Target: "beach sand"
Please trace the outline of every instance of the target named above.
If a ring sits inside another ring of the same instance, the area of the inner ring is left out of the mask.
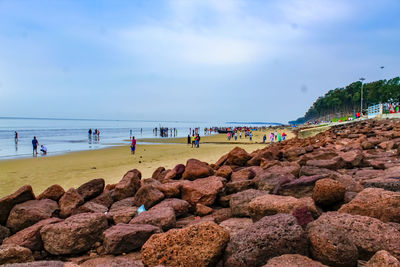
[[[242,140],[228,142],[225,134],[221,134],[201,137],[200,148],[192,148],[187,144],[187,138],[144,139],[145,142],[155,142],[164,144],[137,145],[136,155],[130,155],[130,146],[121,146],[97,150],[75,152],[54,156],[6,160],[0,161],[0,198],[14,192],[20,187],[26,184],[32,185],[35,194],[39,194],[52,184],[60,184],[66,191],[71,187],[76,187],[94,178],[104,178],[107,184],[117,183],[127,171],[136,168],[141,171],[143,178],[149,178],[157,167],[162,166],[166,168],[171,168],[180,163],[186,164],[187,159],[194,158],[210,163],[214,163],[222,156],[237,146],[244,148],[248,153],[266,146],[262,142],[263,132],[255,131],[252,143],[242,135]],[[288,138],[294,136],[287,129]]]

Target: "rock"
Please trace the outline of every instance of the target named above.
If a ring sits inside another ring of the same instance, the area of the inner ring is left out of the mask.
[[[115,187],[114,191],[112,195],[114,201],[118,201],[135,195],[138,189],[139,189],[141,185],[140,181],[141,179],[141,174],[137,169],[133,169],[135,170],[128,171],[121,180]]]
[[[307,207],[313,214],[316,218],[319,214],[319,212],[316,207],[313,200],[309,197],[302,198],[298,199],[290,196],[283,196],[266,194],[253,199],[248,205],[249,212],[251,217],[255,222],[265,216],[273,215],[279,213],[292,213],[296,209],[302,207]]]
[[[6,222],[9,214],[14,205],[30,200],[35,199],[35,197],[33,193],[32,188],[30,185],[25,185],[12,194],[11,194],[0,199],[0,224],[4,225]]]
[[[164,180],[180,179],[185,170],[185,165],[181,164],[178,164],[170,171],[166,174],[163,180],[166,181]]]
[[[171,208],[174,210],[176,218],[177,217],[182,216],[188,212],[190,208],[190,204],[187,201],[175,198],[171,198],[169,199],[165,199],[158,204],[151,208],[151,210],[162,209]]]
[[[165,231],[170,229],[174,227],[176,223],[175,213],[173,209],[174,208],[165,207],[167,208],[159,209],[153,209],[141,213],[130,221],[129,224],[150,224],[158,227],[163,229]]]
[[[254,180],[242,180],[244,181],[228,182],[226,185],[226,193],[229,194],[240,192],[248,189],[255,188],[256,185]]]
[[[9,236],[10,235],[10,231],[9,229],[5,227],[0,225],[0,245],[2,244],[3,240]]]
[[[107,215],[108,217],[112,217],[114,224],[123,223],[129,223],[131,219],[137,215],[138,211],[138,207],[134,206],[132,207],[128,207],[117,209],[108,213]]]
[[[113,204],[113,200],[111,196],[111,192],[108,190],[104,190],[101,194],[90,201],[90,202],[102,205],[108,208]]]
[[[227,219],[232,218],[232,213],[230,208],[215,208],[210,215],[207,215],[211,217],[212,217],[214,222],[218,224]]]
[[[292,175],[297,177],[299,174],[300,169],[300,165],[298,163],[294,162],[277,162],[279,163],[268,168],[264,171],[271,174],[282,175],[292,174]]]
[[[73,211],[73,214],[86,213],[104,213],[108,211],[108,208],[100,204],[99,204],[92,202],[87,202],[81,206]]]
[[[400,267],[400,262],[394,257],[391,254],[384,250],[382,250],[375,253],[375,255],[362,267]]]
[[[50,199],[56,201],[58,201],[62,196],[65,192],[65,191],[60,185],[56,184],[53,185],[49,187],[44,191],[36,198],[37,200],[46,199]]]
[[[196,180],[189,183],[182,184],[181,194],[182,192],[182,199],[188,201],[192,205],[199,203],[205,205],[211,205],[215,202],[218,193],[222,192],[226,180],[223,178],[215,176],[210,177]]]
[[[294,175],[290,174],[282,174],[270,173],[266,172],[262,174],[257,176],[252,180],[256,182],[258,189],[267,191],[267,192],[276,194],[280,191],[283,184],[289,183],[295,180],[296,178]]]
[[[103,243],[107,254],[117,254],[126,253],[137,249],[142,247],[142,246],[147,240],[153,234],[162,232],[160,228],[152,225],[146,224],[118,224],[106,230],[103,234]]]
[[[134,253],[124,254],[119,256],[107,255],[95,258],[90,259],[84,262],[79,264],[79,266],[84,267],[109,267],[107,266],[114,267],[145,267],[142,263],[140,253],[136,252],[132,252]]]
[[[313,194],[312,197],[317,204],[323,206],[329,206],[337,203],[343,201],[346,189],[344,185],[343,184],[339,182],[329,178],[325,178],[317,181],[313,190]]]
[[[348,203],[342,206],[339,210],[339,212],[344,212],[355,215],[360,215],[367,216],[379,219],[384,222],[393,222],[400,223],[400,192],[396,192],[388,191],[378,188],[365,188],[362,192],[358,193],[356,197]]]
[[[207,177],[213,175],[214,171],[207,163],[199,161],[200,160],[194,159],[189,159],[186,164],[186,167],[184,172],[182,175],[182,179],[189,180],[194,180],[198,178],[202,178]]]
[[[177,182],[169,182],[167,183],[162,184],[155,186],[155,187],[163,193],[166,198],[171,198],[180,197],[181,193],[180,191],[182,184],[183,183]]]
[[[40,231],[41,238],[42,238],[45,250],[54,255],[76,254],[88,251],[95,243],[101,240],[101,234],[108,226],[107,218],[104,214],[96,213],[81,213],[83,214],[74,215],[66,219],[62,222],[57,223],[44,226]]]
[[[367,141],[363,141],[361,145],[364,150],[372,149],[376,146],[371,142]]]
[[[313,260],[305,256],[297,254],[286,254],[281,256],[270,259],[264,267],[283,267],[281,266],[290,267],[301,267],[305,266],[310,267],[328,267],[328,266],[321,263]]]
[[[292,213],[293,216],[297,219],[297,223],[304,228],[308,225],[308,223],[312,222],[314,219],[312,212],[309,207],[305,206],[301,206],[303,207],[296,208]]]
[[[135,205],[139,207],[142,205],[144,205],[146,209],[150,209],[153,206],[159,202],[164,199],[164,194],[159,190],[158,189],[151,185],[146,185],[139,188],[134,197],[135,201]]]
[[[226,161],[228,157],[228,154],[226,154],[222,156],[215,164],[216,167],[218,168],[222,166]]]
[[[287,196],[293,196],[299,198],[301,197],[312,196],[314,186],[316,181],[317,181],[326,177],[326,175],[314,175],[312,176],[301,176],[300,178],[284,183],[284,182],[280,184],[280,188],[275,188],[273,192],[279,193],[279,194]]]
[[[146,178],[148,179],[142,179],[141,182],[141,187],[146,185],[157,186],[162,184],[162,183],[155,179],[151,178]]]
[[[232,171],[231,167],[230,167],[226,165],[221,167],[216,171],[215,175],[218,176],[225,178],[229,180],[231,176],[232,172]]]
[[[253,221],[249,218],[229,218],[229,219],[222,221],[219,225],[223,227],[227,230],[228,230],[231,238],[237,233],[253,224]]]
[[[229,235],[228,231],[212,222],[206,222],[198,224],[182,229],[175,229],[171,230],[166,233],[152,235],[148,241],[142,246],[142,257],[143,263],[147,266],[157,266],[161,264],[168,266],[204,267],[216,265],[224,250],[225,246],[229,239]]]
[[[367,260],[375,253],[380,250],[386,250],[394,256],[400,259],[400,230],[390,225],[384,223],[377,219],[369,217],[336,212],[327,212],[322,215],[316,220],[308,224],[307,231],[311,246],[311,251],[313,258],[327,265],[340,266],[352,266],[356,265],[357,259]]]
[[[232,211],[232,215],[236,217],[243,217],[250,216],[250,213],[248,205],[254,198],[267,194],[268,194],[266,191],[253,189],[250,189],[231,195],[229,203]]]
[[[231,181],[234,182],[240,181],[253,179],[254,178],[256,174],[252,169],[253,168],[245,168],[238,171],[232,173],[231,177]]]
[[[41,200],[31,200],[15,205],[11,211],[7,221],[7,226],[13,233],[17,232],[38,222],[45,219],[52,217],[54,213],[59,209],[58,204],[54,200],[46,199]]]
[[[28,248],[32,251],[39,251],[43,249],[42,241],[40,235],[40,231],[43,226],[50,224],[56,223],[62,221],[61,219],[57,218],[50,218],[48,219],[42,220],[35,224],[18,232],[5,240],[3,244],[11,245],[12,244]]]
[[[296,254],[307,255],[308,251],[307,239],[301,226],[296,223],[296,219],[291,214],[278,214],[273,216],[267,216],[232,236],[225,251],[224,262],[224,267],[237,266],[261,266],[267,262],[271,258],[285,254]]]
[[[126,208],[127,207],[131,207],[135,206],[135,201],[134,197],[129,197],[113,203],[110,209],[110,212]]]
[[[153,173],[151,178],[155,179],[161,182],[162,182],[166,174],[166,171],[164,167],[158,167]]]
[[[60,198],[59,202],[60,208],[60,216],[61,218],[65,218],[71,215],[74,211],[76,209],[81,205],[85,202],[84,201],[83,197],[79,194],[77,190],[73,188],[71,188]]]
[[[105,183],[104,179],[100,178],[96,179],[94,179],[87,182],[80,186],[77,190],[79,194],[83,197],[85,201],[93,198],[96,197],[102,193],[104,189]]]
[[[381,177],[379,178],[372,179],[362,182],[364,183],[362,183],[365,188],[372,187],[381,188],[390,191],[396,192],[400,192],[400,179],[393,177],[394,178],[385,177]]]
[[[201,224],[205,222],[211,222],[215,223],[214,218],[210,216],[205,216],[203,217],[191,215],[190,216],[184,217],[177,220],[175,228],[185,228],[192,225]]]
[[[53,261],[35,261],[33,262],[22,263],[18,263],[8,264],[4,265],[4,267],[78,267],[80,266],[71,262]]]
[[[227,158],[225,164],[230,165],[245,166],[247,162],[247,161],[251,159],[251,157],[244,149],[237,147],[236,147],[228,153]]]
[[[197,203],[196,206],[196,215],[200,216],[204,216],[209,214],[212,213],[213,209],[209,207],[202,204]]]
[[[351,151],[345,152],[340,154],[340,156],[343,162],[344,162],[344,166],[347,168],[352,168],[360,166],[361,163],[363,159],[363,155],[361,151],[357,150],[353,150]]]
[[[312,166],[320,168],[324,168],[332,170],[336,170],[341,168],[343,164],[343,162],[341,158],[339,157],[334,157],[336,158],[328,159],[313,160],[309,160],[305,163],[309,166]]]
[[[4,264],[19,263],[29,262],[34,261],[34,259],[32,255],[32,252],[27,248],[22,247],[15,245],[1,245],[0,248],[0,265]]]

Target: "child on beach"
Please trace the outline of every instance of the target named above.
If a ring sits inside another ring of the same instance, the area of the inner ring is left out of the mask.
[[[285,141],[286,135],[285,131],[284,133],[283,131],[282,136],[283,141]]]
[[[270,133],[270,142],[273,143],[274,141],[274,134],[272,133]]]
[[[131,153],[134,154],[135,154],[136,140],[134,136],[132,138],[131,149]]]
[[[47,146],[45,145],[41,145],[41,149],[39,150],[44,154],[42,155],[47,155]]]

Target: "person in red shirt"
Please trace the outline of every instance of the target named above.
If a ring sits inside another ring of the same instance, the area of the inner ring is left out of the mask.
[[[134,136],[132,138],[131,149],[131,153],[134,154],[135,154],[136,140]]]

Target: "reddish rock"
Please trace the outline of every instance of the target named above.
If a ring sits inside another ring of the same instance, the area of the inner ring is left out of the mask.
[[[56,184],[53,185],[49,187],[44,191],[36,198],[37,200],[46,199],[50,199],[56,201],[58,201],[62,196],[65,192],[65,191],[60,185]]]
[[[182,192],[182,199],[187,201],[193,205],[199,203],[205,205],[211,205],[215,202],[218,193],[222,192],[226,180],[223,178],[215,176],[210,177],[196,180],[189,183],[182,184],[181,194]]]
[[[254,180],[244,180],[242,181],[230,182],[226,184],[226,193],[229,194],[240,192],[245,190],[255,188],[256,186],[256,184]]]
[[[359,167],[363,159],[363,155],[361,151],[357,150],[353,150],[351,151],[345,152],[340,154],[340,156],[342,160],[344,163],[344,167],[349,168]]]
[[[307,231],[311,246],[311,251],[313,258],[327,265],[340,266],[355,266],[358,259],[368,260],[374,254],[380,250],[386,250],[398,259],[400,258],[400,230],[390,225],[384,223],[377,219],[369,217],[335,212],[327,212],[322,215],[316,220],[307,225]]]
[[[0,225],[0,245],[2,244],[3,240],[9,236],[10,235],[10,231],[9,229],[5,227]]]
[[[87,182],[80,186],[77,190],[80,195],[85,199],[83,200],[88,200],[93,198],[99,195],[103,192],[105,184],[105,183],[104,179],[100,178],[96,179],[94,179]]]
[[[228,157],[228,154],[226,154],[222,156],[215,164],[218,168],[219,167],[223,165],[226,161]]]
[[[163,167],[159,167],[153,172],[152,177],[152,178],[157,180],[161,182],[164,178],[166,174],[165,172],[165,168]]]
[[[19,263],[30,262],[34,261],[34,259],[32,255],[32,252],[27,248],[15,245],[1,245],[0,248],[0,265],[4,264]]]
[[[297,178],[294,175],[290,174],[278,174],[266,172],[262,174],[257,176],[253,179],[256,183],[258,189],[267,191],[268,192],[276,194],[281,190],[282,185],[293,181]]]
[[[169,198],[171,199],[166,199],[162,201],[158,204],[151,208],[151,210],[162,209],[168,208],[172,208],[174,210],[176,218],[177,217],[182,216],[188,212],[190,208],[190,204],[187,201],[175,198]]]
[[[5,265],[8,267],[78,267],[80,266],[76,264],[71,262],[55,261],[45,260],[43,260],[31,262],[23,263],[17,263]]]
[[[317,181],[313,190],[313,194],[312,196],[314,200],[318,205],[325,206],[333,205],[334,204],[343,201],[346,189],[344,185],[341,183],[332,179],[326,178]]]
[[[250,168],[245,168],[238,171],[232,173],[231,177],[231,181],[234,182],[240,181],[253,179],[255,177],[256,173]]]
[[[287,196],[293,196],[298,198],[303,197],[310,196],[312,195],[315,182],[326,177],[326,175],[315,175],[311,176],[301,176],[300,178],[290,181],[286,183],[282,183],[279,188],[275,188],[273,192],[276,193],[274,192]]]
[[[197,203],[196,206],[196,214],[199,216],[204,216],[209,214],[212,213],[213,209],[209,207],[202,204]]]
[[[232,217],[232,212],[230,208],[215,208],[210,215],[207,215],[211,217],[212,217],[214,222],[218,224],[223,221],[228,219]]]
[[[295,161],[296,160],[302,155],[306,154],[307,152],[305,148],[301,147],[292,147],[294,148],[290,148],[284,152],[284,156],[287,160],[291,161]],[[312,149],[311,150],[312,152]]]
[[[310,208],[306,206],[301,206],[303,207],[296,208],[292,213],[292,214],[296,219],[298,224],[304,228],[311,222],[314,220],[313,214],[311,209]]]
[[[384,222],[393,222],[400,223],[400,192],[394,192],[388,191],[378,188],[365,188],[362,192],[358,193],[356,197],[348,203],[342,206],[338,211],[348,213],[355,215],[360,215],[367,216],[379,219]]]
[[[81,206],[73,211],[73,214],[86,213],[104,213],[108,211],[108,208],[100,204],[99,204],[92,202],[87,202]]]
[[[45,199],[41,200],[31,200],[15,205],[11,211],[7,221],[7,226],[11,231],[15,233],[40,221],[52,217],[53,215],[59,208],[57,202],[49,199]]]
[[[165,231],[170,229],[174,227],[176,223],[175,213],[173,209],[174,208],[165,207],[167,208],[161,209],[153,209],[141,213],[130,221],[129,224],[150,224],[158,227],[163,229]]]
[[[146,185],[157,186],[163,184],[157,180],[156,180],[152,178],[148,178],[146,179],[142,179],[141,182],[141,187]]]
[[[298,163],[294,162],[279,162],[279,163],[268,168],[265,168],[264,166],[265,172],[272,174],[283,175],[291,174],[295,176],[299,176],[300,166]]]
[[[362,183],[365,188],[372,187],[381,188],[389,191],[400,192],[400,179],[398,179],[398,177],[389,178],[391,177],[382,177],[378,178],[372,179],[362,182]]]
[[[141,256],[139,252],[135,252],[131,253],[118,256],[111,255],[107,255],[90,259],[85,261],[85,262],[79,264],[79,266],[84,267],[109,267],[107,266],[114,267],[144,267],[141,260]],[[66,266],[64,267],[68,267],[70,266]]]
[[[210,222],[198,224],[182,229],[175,229],[171,230],[166,233],[152,235],[148,241],[142,246],[142,259],[144,264],[148,266],[156,266],[161,264],[168,266],[204,267],[216,265],[224,250],[225,246],[229,239],[229,233],[222,227]]]
[[[392,256],[391,254],[384,250],[382,250],[375,253],[375,255],[362,267],[400,267],[400,263],[399,260]]]
[[[107,254],[118,254],[125,253],[141,248],[143,244],[147,241],[150,236],[156,233],[160,233],[162,232],[160,228],[152,225],[146,224],[118,224],[106,230],[103,234],[103,242],[105,250]]]
[[[203,217],[191,215],[190,216],[184,217],[177,220],[175,228],[186,228],[186,227],[207,222],[211,222],[215,223],[214,218],[210,216],[205,216]]]
[[[181,178],[185,170],[185,165],[181,164],[177,164],[172,170],[167,173],[166,174],[163,180],[181,179],[179,178]]]
[[[61,218],[65,218],[71,215],[74,211],[76,209],[81,205],[85,202],[84,201],[83,197],[79,194],[77,190],[73,188],[71,188],[60,198],[59,202],[60,208],[60,216]]]
[[[99,204],[104,206],[108,208],[113,204],[113,200],[111,196],[111,192],[108,190],[104,190],[101,194],[90,201],[91,202]]]
[[[11,194],[0,199],[0,224],[4,225],[6,222],[9,214],[14,205],[30,200],[35,199],[35,197],[33,193],[32,188],[30,185],[25,185],[12,194]]]
[[[83,213],[81,214],[75,215],[68,218],[61,222],[44,226],[40,231],[40,234],[46,251],[54,255],[59,255],[76,254],[88,251],[95,243],[100,241],[102,232],[108,227],[107,219],[104,214],[96,213]]]
[[[230,165],[245,166],[247,162],[247,161],[251,159],[251,157],[244,149],[237,147],[236,147],[228,153],[227,158],[225,164]]]
[[[194,159],[189,159],[187,162],[185,170],[183,174],[182,175],[182,179],[189,180],[194,180],[198,178],[202,178],[207,177],[213,175],[214,171],[207,163],[199,161],[200,160]]]
[[[218,176],[223,177],[229,180],[231,176],[232,172],[232,171],[231,167],[230,167],[226,165],[221,167],[216,171],[215,175]]]
[[[365,141],[361,143],[361,145],[364,150],[373,149],[375,146],[376,145],[372,142],[368,141]]]
[[[110,212],[126,208],[127,207],[131,207],[135,206],[135,201],[134,197],[130,197],[113,203],[110,209]]]
[[[140,179],[141,181],[141,174],[137,169],[133,169],[135,170],[128,171],[121,180],[115,187],[114,191],[112,195],[114,201],[122,200],[122,199],[130,197],[135,195],[138,189],[140,188],[141,184]]]
[[[139,207],[142,205],[144,205],[146,209],[150,209],[153,206],[159,202],[164,199],[164,194],[159,190],[158,189],[151,185],[146,185],[139,188],[134,197],[135,201],[135,205]]]
[[[296,219],[291,215],[287,214],[279,214],[272,216],[267,216],[232,236],[225,251],[224,258],[224,267],[239,266],[261,266],[266,263],[271,258],[285,254],[291,253],[304,255],[308,255],[308,248],[306,236],[301,226],[296,223]]]
[[[181,182],[170,182],[162,184],[156,186],[156,188],[162,192],[166,198],[169,198],[180,197],[181,192],[180,191],[182,184]]]
[[[28,248],[32,251],[39,251],[43,249],[42,241],[40,235],[40,231],[43,226],[50,224],[56,223],[62,221],[61,219],[57,218],[51,218],[42,220],[35,224],[31,226],[20,231],[6,239],[3,244],[11,245],[12,244]]]
[[[250,216],[250,213],[248,205],[254,198],[267,194],[269,194],[265,191],[252,189],[250,189],[231,195],[229,204],[230,204],[232,215],[236,217],[241,217]]]
[[[313,260],[305,256],[297,254],[286,254],[281,256],[270,259],[264,267],[283,267],[281,266],[288,267],[301,267],[305,266],[310,267],[328,267],[328,266],[321,263]]]
[[[228,230],[231,238],[237,233],[253,224],[253,221],[249,218],[229,218],[229,219],[222,221],[219,225],[223,227],[227,230]]]
[[[336,158],[323,160],[324,159],[316,160],[308,160],[306,164],[309,166],[312,166],[320,168],[324,168],[334,170],[340,169],[342,167],[343,163],[342,159],[339,157],[334,157]]]
[[[138,207],[134,206],[132,207],[127,207],[119,209],[117,209],[108,213],[107,215],[108,219],[111,216],[114,223],[114,224],[123,223],[129,223],[131,219],[137,215],[138,213]]]

